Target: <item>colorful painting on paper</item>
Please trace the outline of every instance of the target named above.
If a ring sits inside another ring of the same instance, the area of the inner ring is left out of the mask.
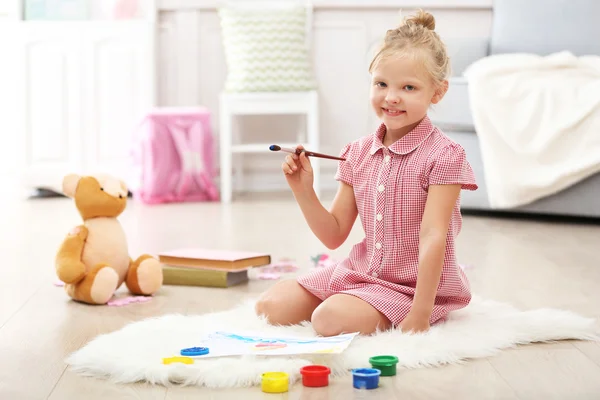
[[[245,355],[285,355],[308,354],[337,354],[342,352],[347,348],[358,333],[343,334],[331,337],[308,337],[274,336],[261,335],[257,332],[249,332],[239,333],[216,331],[201,339],[199,343],[189,344],[195,346],[209,347],[209,354],[196,357],[200,358]]]

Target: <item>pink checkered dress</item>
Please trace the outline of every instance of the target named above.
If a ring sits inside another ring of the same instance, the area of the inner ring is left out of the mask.
[[[323,300],[336,293],[348,294],[363,299],[382,313],[396,326],[402,321],[410,310],[416,287],[419,249],[419,229],[426,202],[429,185],[446,184],[461,184],[465,190],[476,190],[477,186],[472,169],[466,158],[464,149],[441,132],[427,116],[411,132],[387,148],[383,146],[382,139],[386,129],[383,123],[374,134],[359,139],[345,146],[340,154],[347,159],[340,162],[336,178],[353,186],[357,207],[366,237],[353,247],[348,257],[337,264],[315,270],[298,279],[299,283],[313,294]],[[455,252],[455,237],[459,234],[462,222],[459,200],[454,209],[447,239],[443,270],[430,322],[434,323],[444,318],[450,311],[462,308],[470,302],[471,296],[468,280],[458,264]]]

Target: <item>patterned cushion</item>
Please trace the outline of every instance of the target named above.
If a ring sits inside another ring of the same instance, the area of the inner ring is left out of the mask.
[[[306,9],[299,7],[282,7],[274,9],[219,8],[225,54],[228,71],[225,87],[226,92],[268,92],[307,91],[315,88],[308,48],[306,44],[306,30],[307,16]]]

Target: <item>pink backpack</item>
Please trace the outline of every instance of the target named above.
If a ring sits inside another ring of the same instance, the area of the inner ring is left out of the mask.
[[[217,201],[220,195],[214,182],[215,173],[213,162],[213,140],[211,127],[210,112],[204,108],[157,108],[146,115],[135,135],[132,156],[136,171],[137,185],[131,188],[133,198],[147,204],[202,201]]]

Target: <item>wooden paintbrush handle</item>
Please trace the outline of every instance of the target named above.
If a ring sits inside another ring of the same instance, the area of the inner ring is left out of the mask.
[[[309,156],[317,157],[321,158],[337,160],[345,161],[345,158],[342,158],[338,157],[310,151],[306,151],[305,149],[305,153]]]

